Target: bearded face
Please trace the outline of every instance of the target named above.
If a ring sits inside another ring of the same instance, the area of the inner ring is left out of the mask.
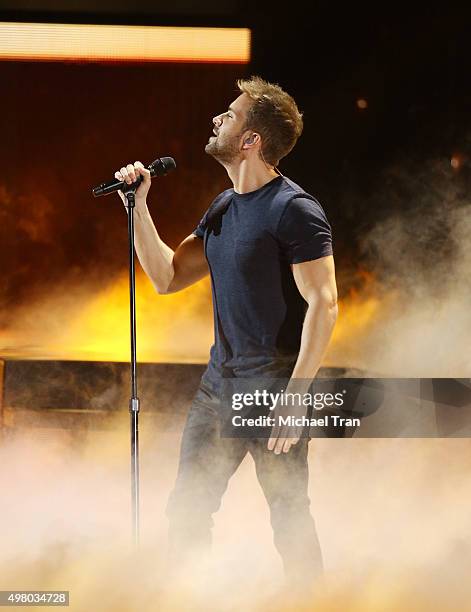
[[[246,94],[243,94],[232,102],[227,111],[213,118],[213,133],[205,147],[205,151],[221,163],[225,165],[231,164],[241,157],[242,137],[243,133],[247,130],[246,125],[246,121],[247,111],[252,103]]]
[[[205,152],[212,156],[221,163],[230,164],[234,162],[240,155],[240,142],[241,132],[233,135],[224,133],[217,133],[211,137],[205,147]]]

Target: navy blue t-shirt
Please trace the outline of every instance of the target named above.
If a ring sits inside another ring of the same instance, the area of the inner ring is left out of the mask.
[[[217,392],[220,388],[221,377],[287,376],[294,366],[299,351],[303,321],[307,305],[296,286],[290,265],[327,256],[333,254],[331,227],[319,202],[288,178],[280,175],[255,191],[238,195],[233,189],[228,189],[215,198],[193,233],[204,240],[205,255],[209,266],[212,288],[215,342],[211,349],[209,363],[202,380]]]

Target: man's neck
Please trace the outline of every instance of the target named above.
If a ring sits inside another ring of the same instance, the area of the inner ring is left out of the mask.
[[[234,187],[234,191],[239,194],[248,193],[257,190],[276,177],[279,176],[273,168],[267,167],[264,163],[250,164],[246,159],[236,165],[227,166],[226,169]]]

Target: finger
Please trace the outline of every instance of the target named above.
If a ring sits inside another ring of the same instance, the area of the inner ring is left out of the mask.
[[[120,170],[121,176],[122,174],[123,179],[127,184],[131,184],[132,182],[131,178],[129,176],[128,172],[127,167],[122,167]]]
[[[280,439],[279,437],[276,443],[275,448],[274,450],[275,454],[280,454],[282,451],[282,449],[286,440],[286,438],[282,437]]]
[[[135,169],[133,164],[128,164],[127,167],[128,174],[131,179],[132,182],[135,182],[136,178],[136,176]]]
[[[278,425],[274,425],[272,428],[269,440],[267,446],[268,450],[272,451],[274,449],[275,445],[280,433],[280,428]]]
[[[114,175],[118,180],[123,181],[124,179],[122,175],[118,170]]]
[[[137,160],[134,164],[135,171],[137,176],[142,176],[145,182],[150,179],[151,174],[149,169],[145,168],[141,162]]]
[[[289,452],[291,445],[293,444],[292,439],[286,439],[283,445],[282,451],[285,453]]]

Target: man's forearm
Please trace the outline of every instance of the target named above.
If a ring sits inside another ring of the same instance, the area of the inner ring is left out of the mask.
[[[308,306],[303,325],[300,350],[298,356],[292,375],[292,379],[299,379],[295,382],[298,391],[303,392],[298,387],[305,386],[307,390],[311,381],[315,377],[320,366],[328,345],[337,318],[338,308],[336,302],[319,297],[319,298],[311,301]],[[291,381],[289,386],[293,386],[293,381]]]
[[[135,228],[135,249],[142,267],[159,293],[165,293],[171,283],[174,273],[173,261],[174,251],[167,245],[163,242],[158,233],[146,205],[136,206],[134,210]]]

